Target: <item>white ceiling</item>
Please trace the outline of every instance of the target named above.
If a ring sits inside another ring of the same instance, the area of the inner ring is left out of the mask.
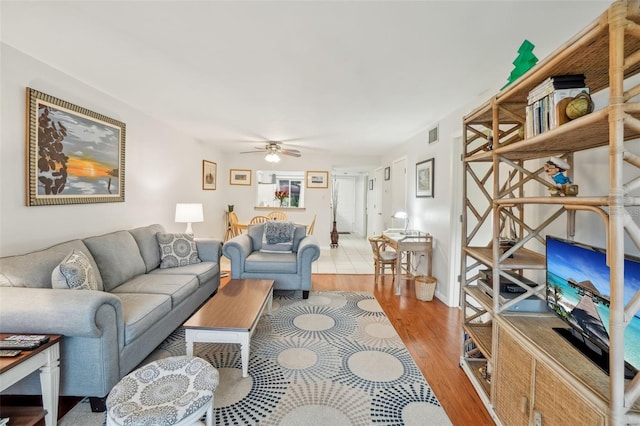
[[[268,1],[0,1],[2,41],[205,142],[218,144],[224,151],[237,152],[252,149],[251,141],[285,141],[285,147],[300,149],[303,153],[314,150],[339,151],[344,155],[379,155],[431,126],[447,114],[482,95],[487,97],[506,82],[522,40],[527,39],[536,44],[535,54],[542,59],[607,9],[609,1]]]

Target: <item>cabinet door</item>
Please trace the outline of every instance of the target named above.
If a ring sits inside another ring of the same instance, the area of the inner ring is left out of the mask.
[[[523,349],[519,343],[501,328],[499,328],[497,362],[497,367],[494,373],[495,387],[495,412],[503,424],[511,426],[520,425],[529,425],[529,411],[531,387],[531,380],[533,369],[533,357]]]
[[[576,391],[563,382],[560,378],[547,367],[541,363],[537,361],[535,371],[535,399],[533,411],[541,414],[542,425],[605,425],[605,420],[604,415],[594,409],[593,405],[588,403],[577,394]]]

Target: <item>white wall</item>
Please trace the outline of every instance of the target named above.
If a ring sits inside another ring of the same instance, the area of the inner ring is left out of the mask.
[[[224,156],[213,147],[196,141],[135,109],[37,60],[22,53],[3,43],[0,47],[1,62],[0,163],[0,257],[47,247],[62,241],[160,222],[168,231],[181,232],[186,225],[174,223],[175,203],[180,202],[198,202],[204,205],[205,222],[192,225],[196,236],[223,237],[223,206],[226,202],[222,188],[212,191],[201,190],[202,159],[217,162],[219,167],[225,163]],[[27,207],[25,202],[26,186],[25,131],[26,87],[30,87],[50,95],[126,123],[125,202]],[[218,179],[223,181],[225,171],[218,169]]]

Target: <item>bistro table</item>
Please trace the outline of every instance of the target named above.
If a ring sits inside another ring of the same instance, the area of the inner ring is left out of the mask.
[[[427,260],[427,275],[432,276],[432,270],[433,237],[430,234],[419,231],[414,231],[410,230],[405,233],[403,229],[390,229],[383,231],[383,236],[388,242],[389,246],[393,247],[397,251],[396,264],[395,295],[401,295],[401,290],[400,283],[403,269],[410,278],[412,275],[410,270],[411,258],[412,253],[416,254],[422,252]],[[402,260],[404,255],[406,260],[404,268]]]

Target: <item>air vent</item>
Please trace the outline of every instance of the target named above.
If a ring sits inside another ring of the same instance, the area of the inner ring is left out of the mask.
[[[433,143],[438,141],[438,126],[435,127],[429,130],[428,135],[428,141],[429,143]]]

